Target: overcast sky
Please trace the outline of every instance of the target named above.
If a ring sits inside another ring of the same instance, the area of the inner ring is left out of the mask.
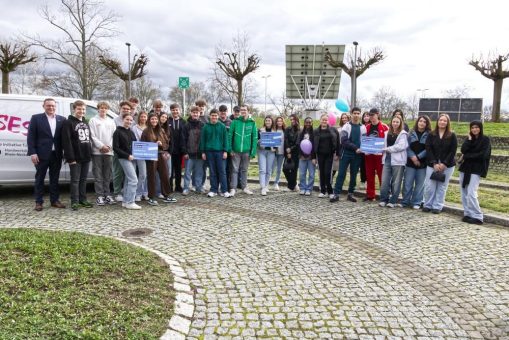
[[[419,1],[344,1],[258,0],[248,1],[218,0],[162,1],[106,0],[105,6],[116,11],[121,17],[117,27],[121,33],[115,41],[106,43],[112,53],[123,60],[127,59],[126,41],[132,42],[132,53],[145,52],[151,60],[148,66],[149,76],[165,89],[176,84],[178,76],[189,76],[192,81],[205,81],[210,75],[215,46],[220,43],[228,45],[237,31],[246,32],[250,37],[253,50],[262,58],[261,66],[254,74],[261,95],[264,89],[263,75],[271,75],[268,81],[268,93],[278,96],[285,88],[285,44],[346,44],[348,50],[355,39],[363,50],[379,45],[386,51],[387,59],[358,78],[358,97],[369,99],[380,86],[390,86],[403,98],[417,93],[417,89],[427,88],[426,97],[439,97],[446,90],[465,85],[471,87],[471,96],[484,98],[486,104],[491,104],[493,82],[483,77],[467,63],[471,55],[494,51],[509,53],[509,21],[507,17],[509,4],[504,1],[486,0],[479,2],[437,0]],[[38,8],[44,1],[16,0],[0,0],[3,4],[0,20],[0,38],[10,38],[22,31],[49,37],[56,33],[39,17]],[[349,77],[343,74],[339,96],[346,99],[350,92]],[[509,109],[509,85],[505,83],[502,101],[504,107]],[[48,0],[49,6],[58,7],[59,0]]]

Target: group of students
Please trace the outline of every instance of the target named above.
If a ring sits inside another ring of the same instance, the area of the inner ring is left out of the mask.
[[[419,116],[411,130],[407,127],[401,110],[395,110],[388,126],[381,121],[379,109],[372,109],[361,116],[361,110],[356,107],[341,115],[338,127],[329,126],[327,114],[320,117],[320,125],[315,129],[311,117],[305,118],[301,129],[298,115],[289,116],[290,126],[286,127],[283,117],[265,117],[263,126],[258,130],[246,106],[234,107],[232,116],[228,116],[228,108],[224,105],[205,114],[206,101],[199,100],[190,109],[190,118],[183,120],[178,104],[170,104],[170,114],[166,113],[160,100],[154,101],[152,111],[136,113],[137,98],[120,102],[120,114],[113,120],[106,115],[110,105],[104,101],[97,104],[98,114],[87,122],[85,118],[86,104],[78,100],[73,105],[73,114],[67,119],[55,116],[55,100],[49,98],[44,101],[45,114],[33,115],[27,138],[29,153],[36,168],[36,210],[42,210],[42,188],[46,172],[50,167],[50,196],[53,207],[66,207],[58,199],[58,175],[62,157],[69,164],[71,181],[71,206],[73,210],[94,205],[86,199],[86,182],[92,161],[97,206],[121,202],[126,209],[141,209],[137,202],[145,199],[149,205],[158,205],[158,199],[165,203],[175,203],[172,192],[181,192],[184,196],[193,191],[203,194],[208,169],[210,181],[208,196],[234,197],[238,189],[251,196],[253,192],[247,187],[247,172],[250,160],[257,156],[261,195],[268,195],[271,178],[275,174],[273,190],[278,190],[282,171],[286,177],[288,189],[307,196],[312,194],[317,166],[319,171],[319,197],[328,197],[331,202],[337,202],[349,169],[350,179],[346,200],[357,202],[354,196],[359,169],[362,182],[367,183],[365,201],[375,201],[375,178],[380,182],[380,207],[408,207],[426,212],[440,213],[443,207],[448,183],[456,165],[457,140],[447,114],[440,114],[433,130],[428,116]],[[486,177],[491,152],[490,141],[483,133],[482,122],[475,121],[470,124],[470,134],[461,147],[460,183],[465,222],[483,224],[483,217],[477,198],[480,177]],[[157,160],[141,160],[133,158],[133,141],[157,143],[158,153]],[[371,136],[385,139],[383,152],[379,154],[364,154],[361,150],[361,136]],[[266,132],[280,135],[281,144],[267,147],[260,136]],[[51,161],[39,159],[37,143],[51,146]],[[40,122],[46,119],[51,129],[43,133]],[[185,168],[182,187],[182,164]],[[336,183],[333,188],[333,177],[337,173]],[[109,191],[113,181],[113,192]]]
[[[353,107],[349,116],[342,116],[340,120],[338,150],[336,156],[339,160],[338,175],[333,193],[330,197],[330,202],[337,202],[343,186],[347,169],[351,169],[347,200],[355,202],[353,195],[356,185],[357,174],[363,160],[367,183],[365,201],[373,201],[375,197],[375,175],[379,178],[380,190],[379,206],[392,208],[397,207],[406,207],[439,214],[442,210],[449,181],[458,162],[459,164],[461,195],[464,210],[463,222],[483,225],[483,215],[478,202],[477,193],[481,176],[486,178],[491,154],[490,139],[483,134],[483,124],[479,121],[470,122],[470,133],[462,145],[460,159],[456,159],[458,142],[455,134],[451,129],[450,117],[444,113],[440,114],[434,129],[428,116],[419,116],[411,130],[406,123],[401,110],[395,110],[388,126],[379,120],[379,110],[375,108],[365,113],[366,120],[361,115],[361,109]],[[384,138],[384,146],[381,154],[364,154],[361,150],[361,139],[362,135]],[[327,116],[322,116],[320,128],[315,133],[323,133],[327,128]],[[315,140],[314,146],[316,158],[321,158],[321,144]],[[325,194],[320,175],[321,196]],[[329,180],[326,187],[329,193],[328,185],[333,180]]]

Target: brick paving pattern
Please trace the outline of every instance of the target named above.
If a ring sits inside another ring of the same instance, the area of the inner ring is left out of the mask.
[[[315,196],[307,197],[287,192],[270,192],[268,196],[238,194],[232,199],[208,198],[203,195],[178,196],[178,204],[151,207],[144,204],[142,211],[128,211],[117,206],[97,207],[77,211],[45,208],[41,213],[35,212],[30,199],[5,199],[0,202],[0,227],[29,227],[88,232],[122,238],[122,232],[134,228],[149,228],[154,230],[149,236],[128,238],[134,242],[172,256],[180,263],[189,280],[195,306],[179,322],[191,325],[187,339],[243,339],[269,337],[301,339],[305,338],[372,339],[509,339],[509,229],[491,225],[475,226],[463,223],[457,217],[445,214],[435,215],[401,209],[380,208],[374,203],[352,203],[342,200],[334,205]]]

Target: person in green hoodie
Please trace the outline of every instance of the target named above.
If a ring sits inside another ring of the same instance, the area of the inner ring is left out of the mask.
[[[209,122],[206,123],[201,132],[200,139],[200,145],[199,149],[202,150],[202,158],[204,161],[208,161],[210,172],[210,190],[207,197],[213,197],[218,194],[219,184],[221,185],[221,191],[220,195],[226,197],[231,197],[227,189],[226,170],[226,161],[229,150],[228,133],[225,125],[219,122],[219,113],[217,109],[212,109],[209,114]]]
[[[231,187],[230,193],[231,197],[235,195],[235,188],[237,187],[239,176],[239,171],[241,174],[241,187],[245,194],[253,195],[253,193],[247,186],[247,174],[250,158],[254,158],[256,156],[258,136],[255,121],[250,117],[247,106],[244,105],[240,107],[240,116],[231,122],[229,133],[229,139],[231,143],[232,171],[230,187]]]

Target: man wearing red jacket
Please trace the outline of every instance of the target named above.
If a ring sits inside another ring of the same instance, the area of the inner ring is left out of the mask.
[[[375,173],[377,176],[379,181],[379,185],[381,185],[382,169],[383,169],[382,160],[382,154],[365,154],[365,164],[367,184],[365,201],[371,201],[375,200],[376,191],[375,190]],[[388,126],[379,120],[380,111],[376,108],[372,108],[369,112],[370,123],[366,124],[367,136],[382,138],[384,138],[385,134],[388,130]]]

